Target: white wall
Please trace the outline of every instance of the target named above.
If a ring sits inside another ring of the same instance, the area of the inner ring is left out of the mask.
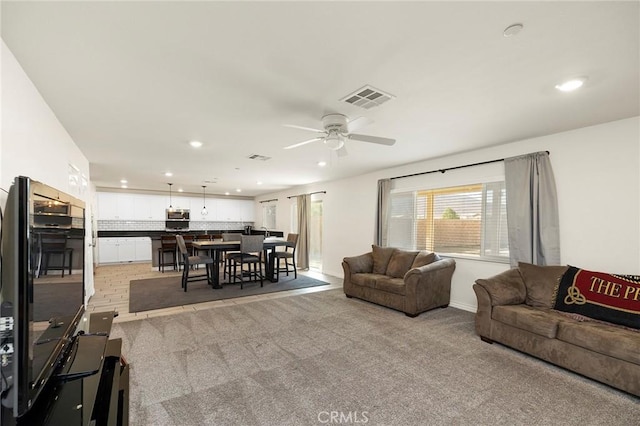
[[[640,116],[628,119],[431,160],[411,164],[339,181],[308,185],[277,193],[270,194],[256,198],[256,209],[260,209],[259,200],[278,198],[277,217],[278,229],[289,231],[291,201],[286,196],[325,190],[324,205],[323,267],[326,274],[342,277],[341,261],[343,257],[369,252],[374,238],[375,214],[378,179],[491,160],[539,151],[548,150],[555,175],[559,202],[561,252],[562,263],[590,269],[615,273],[640,274]],[[493,275],[508,268],[507,264],[458,259],[452,285],[451,305],[473,311],[477,306],[472,286],[475,279]],[[444,182],[453,171],[443,174],[438,173],[429,175],[437,187],[438,180]],[[473,167],[456,171],[473,177]],[[256,226],[260,226],[261,215],[257,214]]]
[[[42,182],[83,200],[87,204],[86,217],[91,218],[91,191],[81,192],[79,188],[71,185],[69,181],[69,164],[74,165],[89,180],[89,163],[37,90],[6,45],[2,42],[1,50],[2,70],[1,78],[2,96],[1,112],[2,122],[0,150],[0,188],[8,190],[15,176],[22,175]],[[87,297],[94,294],[93,271],[93,263],[89,261],[85,263],[86,290]],[[87,219],[87,231],[85,260],[93,259],[91,243],[91,222]]]

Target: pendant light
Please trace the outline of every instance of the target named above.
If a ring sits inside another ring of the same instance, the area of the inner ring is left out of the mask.
[[[204,216],[208,215],[208,212],[206,207],[206,203],[205,192],[206,186],[202,185],[203,191],[203,207],[201,211],[201,215]]]
[[[170,195],[169,193],[170,199],[170,204],[169,209],[170,211],[173,210],[172,203],[172,183],[168,183],[169,187],[169,189]]]

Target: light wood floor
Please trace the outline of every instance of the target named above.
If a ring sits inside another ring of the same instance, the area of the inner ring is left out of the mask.
[[[95,286],[95,293],[88,302],[87,312],[116,310],[119,314],[115,322],[127,321],[186,312],[197,310],[208,309],[235,304],[249,303],[260,300],[294,296],[300,294],[322,291],[338,288],[342,288],[342,279],[312,271],[298,271],[299,274],[322,280],[330,283],[330,285],[258,295],[194,304],[135,313],[129,313],[129,281],[133,280],[157,277],[161,276],[165,277],[173,275],[179,276],[181,272],[159,272],[148,263],[129,263],[125,264],[100,265],[95,268],[94,282]]]

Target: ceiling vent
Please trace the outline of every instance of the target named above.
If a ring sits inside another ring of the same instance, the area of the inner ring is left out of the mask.
[[[365,109],[369,109],[378,106],[391,99],[396,97],[367,85],[339,100]]]
[[[257,154],[252,154],[247,157],[248,158],[254,160],[266,161],[272,158],[270,157],[269,157]]]

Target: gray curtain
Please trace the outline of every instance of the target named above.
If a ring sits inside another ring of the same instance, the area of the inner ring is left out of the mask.
[[[311,198],[309,194],[297,196],[298,230],[299,235],[296,249],[297,259],[297,267],[300,269],[309,269],[309,222],[311,203]]]
[[[390,200],[391,184],[391,179],[380,179],[378,182],[378,193],[376,217],[376,225],[375,244],[384,247],[387,245],[388,231],[388,221]]]
[[[521,156],[505,159],[505,181],[507,204],[508,235],[511,266],[516,266],[519,261],[540,265],[560,265],[559,224],[555,180],[547,152],[539,152]]]

